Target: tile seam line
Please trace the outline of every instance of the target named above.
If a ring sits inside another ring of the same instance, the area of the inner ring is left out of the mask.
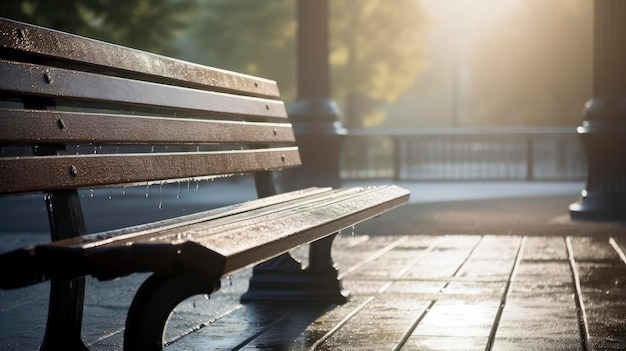
[[[411,336],[414,331],[432,308],[438,301],[437,299],[432,299],[434,300],[430,300],[429,304],[415,321],[403,334],[397,344],[392,350],[395,351],[399,351],[406,343]],[[483,234],[476,242],[472,248],[464,259],[459,265],[459,266],[452,275],[447,281],[438,291],[441,292],[449,285],[451,281],[450,279],[457,275],[461,270],[464,265],[468,262],[478,246],[483,240],[485,237]],[[438,238],[431,246],[434,246],[429,252],[433,250],[442,238]],[[397,280],[393,280],[387,288],[393,284]],[[426,253],[422,256],[425,257]]]
[[[617,253],[623,262],[625,265],[626,263],[626,255],[619,245],[612,236],[609,239],[609,243]]]
[[[580,283],[580,279],[575,260],[573,248],[571,241],[571,237],[567,236],[565,239],[566,246],[568,253],[568,257],[574,283],[575,293],[575,300],[577,311],[580,336],[582,340],[582,345],[583,351],[592,350],[590,342],[589,327],[582,294],[582,289]]]
[[[526,244],[527,236],[521,238],[519,246],[517,251],[515,260],[505,287],[494,321],[489,335],[487,344],[485,350],[490,351],[492,350],[496,335],[497,331],[504,309],[506,305],[508,293],[509,293],[511,284],[516,274],[521,262],[524,249]]]

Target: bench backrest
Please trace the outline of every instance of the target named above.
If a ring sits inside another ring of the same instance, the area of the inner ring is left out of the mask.
[[[188,179],[254,172],[264,175],[265,183],[269,171],[300,165],[300,160],[293,132],[275,82],[268,80],[199,65],[0,18],[0,142],[2,149],[0,160],[0,193],[46,192],[127,184],[144,184],[152,182],[173,182]],[[30,155],[23,155],[24,144],[34,151]]]

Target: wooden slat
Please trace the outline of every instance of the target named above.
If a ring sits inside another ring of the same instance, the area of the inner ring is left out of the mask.
[[[170,118],[144,117],[133,115],[122,115],[34,110],[0,110],[0,141],[7,143],[83,143],[106,144],[190,144],[225,143],[259,144],[292,143],[296,141],[290,123],[263,123]]]
[[[207,211],[205,215],[194,216],[189,220],[183,220],[173,219],[172,225],[155,225],[143,230],[143,226],[138,226],[136,230],[131,229],[83,236],[54,242],[51,246],[60,247],[86,249],[132,245],[149,242],[154,244],[161,243],[170,244],[187,240],[201,241],[202,237],[209,236],[222,231],[221,227],[230,230],[245,229],[253,223],[262,223],[274,220],[273,216],[282,215],[287,211],[297,210],[305,206],[325,204],[338,199],[345,199],[349,196],[357,195],[363,190],[359,188],[337,189],[327,188],[309,188],[304,190],[275,195],[252,201],[244,206],[238,205],[234,208],[225,212],[217,210]]]
[[[245,97],[222,93],[206,91],[114,77],[31,64],[0,60],[0,90],[9,93],[35,95],[53,98],[75,99],[103,103],[111,103],[149,107],[203,111],[249,116],[266,119],[271,118],[285,119],[287,115],[283,102],[279,100],[272,100],[253,97]]]
[[[154,238],[154,233],[161,237],[171,230],[178,230],[178,228],[187,227],[204,222],[220,223],[225,224],[223,218],[229,218],[228,223],[232,223],[232,218],[238,218],[237,215],[253,213],[258,210],[271,208],[277,205],[283,206],[287,202],[300,201],[304,198],[310,199],[321,195],[328,194],[333,188],[324,188],[312,187],[296,191],[279,194],[242,203],[209,210],[150,223],[75,237],[49,243],[48,245],[60,247],[88,249],[99,247],[131,243],[139,238]]]
[[[228,257],[224,269],[224,274],[237,270],[255,262],[262,260],[269,255],[273,256],[287,251],[302,244],[316,240],[330,233],[334,233],[378,215],[408,202],[410,192],[396,186],[390,186],[364,190],[357,195],[349,196],[341,200],[332,200],[325,204],[313,206],[305,206],[300,210],[288,214],[282,213],[271,221],[271,228],[267,228],[267,222],[256,222],[245,228],[206,237],[201,244],[214,251],[219,252]],[[228,244],[229,238],[237,235],[237,240]]]
[[[179,179],[270,170],[292,167],[301,164],[297,147],[283,147],[285,148],[215,152],[134,154],[73,155],[30,157],[9,157],[0,159],[0,193],[32,192],[46,190],[95,187],[110,185],[162,180]]]
[[[219,69],[199,65],[91,39],[10,20],[0,18],[0,47],[22,54],[28,54],[76,63],[81,63],[98,66],[120,74],[129,73],[140,73],[149,77],[162,78],[175,81],[179,85],[192,84],[210,89],[243,93],[257,96],[276,97],[280,96],[276,83],[273,81]]]

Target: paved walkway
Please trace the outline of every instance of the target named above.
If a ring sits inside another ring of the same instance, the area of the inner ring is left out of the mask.
[[[238,298],[246,289],[250,271],[246,270],[224,279],[221,290],[208,298],[199,296],[179,306],[167,331],[168,350],[231,350],[236,349],[301,350],[314,348],[321,350],[612,350],[626,350],[626,225],[615,223],[571,222],[567,216],[567,204],[575,200],[580,184],[516,184],[525,189],[519,192],[502,184],[472,184],[463,191],[460,183],[415,184],[412,203],[366,223],[344,230],[335,241],[333,252],[346,288],[351,292],[351,300],[345,305],[319,304],[239,304]],[[121,350],[124,316],[134,292],[146,275],[134,275],[116,281],[103,283],[89,279],[83,338],[92,350]],[[0,291],[0,350],[35,350],[41,340],[46,315],[47,283],[13,291]],[[450,192],[486,194],[490,188],[494,191],[490,197],[420,201],[420,197]],[[1,245],[3,250],[40,236],[36,234],[2,233],[8,240]],[[306,249],[302,248],[293,253],[306,263]],[[149,194],[157,202],[157,195]]]

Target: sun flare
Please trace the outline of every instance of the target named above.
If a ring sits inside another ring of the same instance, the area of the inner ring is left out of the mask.
[[[491,25],[500,17],[504,16],[509,12],[515,9],[519,6],[520,0],[421,0],[422,4],[433,20],[442,24],[454,31],[465,36],[472,36],[491,29]]]

